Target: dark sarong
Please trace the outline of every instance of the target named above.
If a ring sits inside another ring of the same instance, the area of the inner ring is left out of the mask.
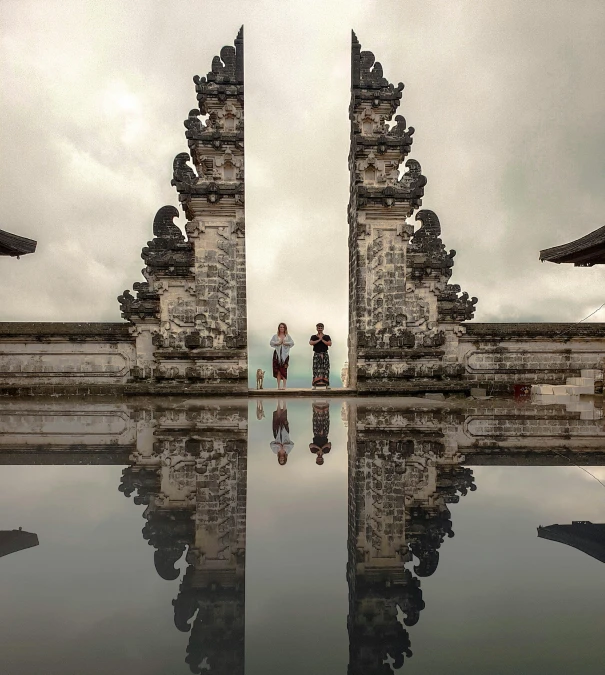
[[[329,404],[322,404],[312,403],[312,419],[313,433],[314,437],[325,437],[327,443],[327,438],[329,434],[330,422],[330,409]],[[313,442],[317,442],[315,438]]]
[[[321,403],[313,403],[312,408],[313,434],[313,440],[309,447],[310,451],[315,454],[321,453],[321,455],[328,454],[331,450],[331,444],[328,439],[330,424],[330,411],[329,404]],[[319,461],[317,463],[324,463]]]
[[[289,355],[282,364],[280,361],[275,349],[273,356],[273,360],[272,364],[273,370],[273,377],[276,378],[279,373],[283,379],[287,379],[287,373],[289,362]]]
[[[285,430],[289,435],[289,424],[287,416],[287,409],[279,409],[273,412],[272,423],[272,427],[273,435],[274,439],[277,439],[280,431]]]
[[[328,352],[314,352],[313,357],[313,378],[312,382],[313,386],[329,386],[329,376],[330,364]]]

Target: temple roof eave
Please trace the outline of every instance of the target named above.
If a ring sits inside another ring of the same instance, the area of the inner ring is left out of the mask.
[[[558,263],[572,263],[578,266],[591,266],[597,264],[605,264],[605,226],[604,226],[578,239],[562,245],[546,249],[540,251],[540,260]]]
[[[538,528],[538,537],[561,543],[577,549],[602,562],[605,562],[605,524],[594,524],[588,521],[573,521],[572,524],[561,525],[557,524]]]
[[[18,257],[26,254],[35,252],[37,244],[38,243],[34,240],[19,236],[3,230],[0,230],[0,256],[5,256]]]

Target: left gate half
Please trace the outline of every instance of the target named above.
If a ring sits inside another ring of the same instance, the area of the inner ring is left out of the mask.
[[[205,77],[194,76],[197,107],[190,110],[184,122],[188,152],[180,152],[174,159],[172,185],[176,188],[186,220],[183,231],[174,222],[180,211],[172,205],[160,207],[153,221],[153,238],[142,248],[143,278],[118,297],[124,323],[46,323],[0,322],[0,395],[139,393],[143,394],[226,393],[247,392],[247,330],[244,195],[244,48],[242,27],[233,45],[223,47]]]
[[[197,104],[184,122],[188,151],[177,154],[174,160],[172,184],[178,192],[180,205],[186,217],[185,236],[172,220],[180,214],[174,206],[164,206],[157,212],[153,224],[153,238],[142,250],[144,280],[133,284],[134,296],[128,289],[119,298],[123,318],[129,322],[136,347],[136,358],[131,370],[129,388],[142,393],[179,393],[184,387],[192,391],[230,392],[247,390],[247,338],[244,183],[244,44],[242,27],[233,45],[223,47],[205,77],[194,76]]]

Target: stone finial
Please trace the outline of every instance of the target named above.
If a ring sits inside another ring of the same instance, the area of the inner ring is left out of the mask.
[[[183,185],[190,186],[194,185],[199,181],[198,177],[193,170],[187,163],[191,158],[189,154],[185,152],[177,154],[173,162],[173,178],[170,185],[176,186]]]
[[[421,240],[431,237],[440,237],[441,233],[441,228],[439,220],[435,212],[427,209],[423,209],[418,211],[415,218],[416,221],[420,221],[422,224],[418,231],[416,232],[415,237]],[[416,162],[419,168],[420,165]],[[407,166],[409,162],[405,164]]]
[[[401,98],[401,92],[405,86],[401,82],[396,86],[388,81],[384,76],[381,63],[376,61],[374,54],[370,51],[361,51],[361,46],[354,32],[352,32],[351,59],[351,84],[352,90],[358,90],[357,97],[361,100],[365,99],[375,107],[386,101],[391,103],[391,115],[395,112]]]
[[[184,241],[184,237],[179,227],[173,223],[173,219],[179,217],[179,211],[173,205],[168,205],[160,208],[156,214],[153,223],[153,235],[160,238],[175,240]]]
[[[204,78],[196,74],[193,79],[196,88],[200,109],[203,114],[207,114],[206,103],[209,96],[218,96],[221,101],[225,101],[229,96],[235,96],[243,100],[244,68],[244,34],[242,25],[232,46],[226,46],[221,49],[220,55],[213,58],[211,69]]]

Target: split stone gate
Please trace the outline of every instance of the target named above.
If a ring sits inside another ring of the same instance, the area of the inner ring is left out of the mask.
[[[100,393],[245,393],[248,388],[245,241],[244,122],[244,40],[242,27],[232,46],[223,47],[205,77],[194,76],[197,104],[184,121],[188,151],[175,155],[172,182],[186,217],[185,236],[172,220],[180,214],[174,206],[161,206],[153,221],[153,238],[142,250],[143,278],[118,297],[124,323],[0,323],[0,394]],[[400,393],[465,390],[474,385],[486,386],[492,391],[508,391],[515,382],[564,383],[567,377],[580,375],[581,369],[602,369],[605,352],[605,324],[472,324],[477,299],[450,283],[456,252],[444,247],[438,215],[421,207],[427,180],[417,159],[410,159],[414,130],[398,112],[404,85],[388,82],[372,52],[364,51],[353,33],[351,52],[349,251],[349,356],[345,380],[349,387],[361,393]]]

